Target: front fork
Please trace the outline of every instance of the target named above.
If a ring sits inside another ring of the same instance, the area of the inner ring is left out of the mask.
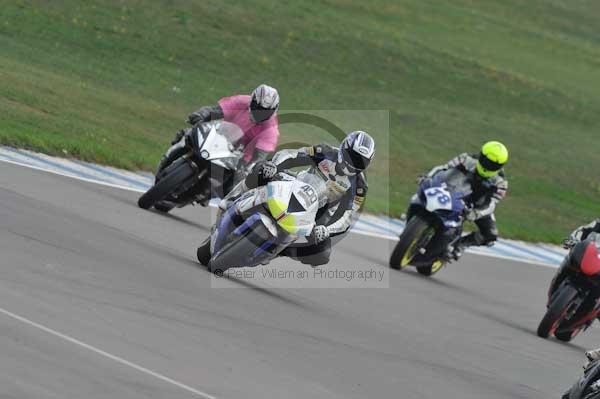
[[[457,244],[461,237],[462,229],[454,228],[447,228],[442,224],[441,230],[436,228],[436,234],[430,242],[427,249],[428,258],[432,256],[443,258],[447,256],[448,248]],[[411,200],[406,213],[406,223],[408,223],[412,217],[418,214],[420,209],[424,209],[415,196]]]
[[[547,308],[550,304],[553,296],[557,289],[562,283],[567,276],[568,272],[568,265],[570,261],[570,257],[568,254],[563,260],[558,270],[552,280],[549,287],[547,297]]]

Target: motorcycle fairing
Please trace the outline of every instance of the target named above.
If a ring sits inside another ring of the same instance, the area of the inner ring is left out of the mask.
[[[462,223],[462,214],[465,208],[463,198],[469,193],[454,191],[443,181],[442,176],[436,176],[432,179],[427,179],[422,182],[419,188],[418,197],[420,204],[430,212],[438,216],[446,228],[454,228],[459,227]]]
[[[581,263],[581,271],[588,276],[592,277],[600,273],[600,255],[596,246],[594,243],[589,243],[584,253]]]
[[[214,123],[206,124],[195,128],[193,139],[197,142],[196,150],[201,158],[228,169],[235,169],[238,163],[242,153],[235,148],[235,144],[243,134],[237,125],[227,122],[222,121]]]
[[[312,186],[301,181],[295,180],[291,181],[273,181],[268,183],[267,188],[267,206],[272,217],[276,220],[278,225],[289,234],[300,237],[309,235],[314,227],[316,214],[318,209],[318,197],[316,191]]]

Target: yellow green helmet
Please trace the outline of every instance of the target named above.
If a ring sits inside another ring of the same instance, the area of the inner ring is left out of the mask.
[[[477,171],[480,176],[484,178],[489,178],[497,175],[507,162],[509,157],[508,151],[504,144],[497,141],[491,141],[484,144],[481,150],[477,166]]]

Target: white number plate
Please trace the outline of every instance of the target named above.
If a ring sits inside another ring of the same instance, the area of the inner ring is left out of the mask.
[[[443,188],[439,187],[434,188],[430,188],[424,191],[427,199],[426,209],[431,212],[438,210],[453,210],[452,198],[450,192]]]

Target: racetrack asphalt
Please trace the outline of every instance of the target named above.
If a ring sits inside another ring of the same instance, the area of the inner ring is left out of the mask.
[[[0,398],[372,398],[558,398],[580,375],[584,349],[600,346],[598,330],[592,328],[568,344],[538,338],[534,332],[544,312],[547,286],[555,271],[545,267],[469,254],[432,278],[423,278],[411,270],[399,272],[386,268],[393,241],[350,234],[334,248],[329,269],[362,264],[389,275],[389,288],[325,289],[304,288],[280,289],[264,281],[227,280],[227,288],[214,288],[215,279],[195,260],[195,247],[209,232],[211,210],[193,206],[165,215],[136,208],[137,193],[80,181],[2,162],[0,166],[0,306]],[[285,258],[272,263],[279,270],[313,270]]]

